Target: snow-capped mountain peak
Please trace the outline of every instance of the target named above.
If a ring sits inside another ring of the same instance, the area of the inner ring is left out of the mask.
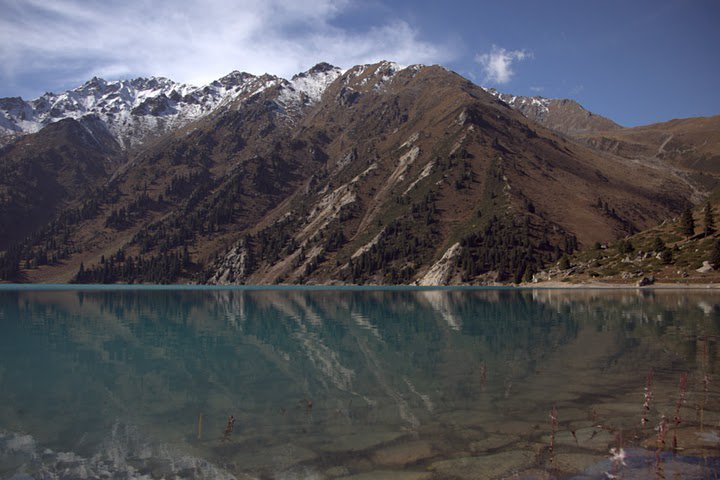
[[[179,127],[205,115],[243,95],[251,95],[263,90],[276,82],[276,77],[267,76],[257,77],[248,73],[235,71],[207,85],[200,87],[176,82],[163,77],[151,77],[109,81],[95,76],[79,87],[57,94],[48,92],[33,101],[25,101],[18,97],[0,99],[0,138],[8,139],[29,133],[34,133],[50,123],[67,118],[80,119],[87,115],[93,115],[99,118],[123,147],[129,148],[142,143],[149,136],[161,134]]]
[[[110,81],[99,77],[94,77],[76,88],[57,94],[48,92],[34,100],[26,101],[18,97],[0,99],[0,145],[18,136],[36,132],[50,123],[69,118],[79,120],[86,116],[93,116],[99,119],[123,148],[127,149],[142,144],[146,139],[172,131],[243,98],[248,98],[274,86],[278,86],[275,101],[288,117],[293,117],[305,108],[318,102],[329,85],[341,77],[349,88],[364,90],[384,88],[404,67],[393,62],[383,61],[375,64],[359,66],[347,71],[323,62],[287,80],[268,74],[258,76],[236,70],[204,86],[199,87],[174,81],[164,77],[143,77]]]
[[[294,75],[290,81],[284,82],[280,96],[279,101],[284,107],[313,104],[321,99],[322,95],[329,85],[344,73],[344,70],[324,62],[316,65],[307,71]]]
[[[481,87],[487,92],[514,108],[524,113],[530,109],[534,110],[536,117],[541,117],[549,113],[550,99],[540,96],[531,96],[533,97],[514,95],[500,92],[493,88],[489,88]]]

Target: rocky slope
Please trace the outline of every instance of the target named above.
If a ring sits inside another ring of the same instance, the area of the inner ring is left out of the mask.
[[[602,283],[644,286],[656,283],[687,284],[715,284],[720,282],[720,234],[717,229],[720,196],[716,193],[711,198],[710,229],[707,228],[708,217],[706,204],[693,210],[694,226],[692,235],[683,231],[681,217],[675,217],[654,227],[612,243],[599,243],[560,262],[539,273],[533,280],[537,282],[561,282],[570,284],[589,283]]]
[[[258,88],[235,96],[213,110],[162,135],[158,133],[131,148],[110,128],[128,159],[105,179],[95,210],[82,218],[58,218],[40,235],[25,241],[4,258],[22,263],[19,274],[29,281],[96,281],[247,283],[483,283],[519,281],[551,265],[562,255],[601,241],[609,241],[654,225],[682,210],[698,192],[692,183],[662,166],[638,163],[579,143],[556,133],[458,75],[441,67],[410,66],[382,63],[356,66],[344,72],[324,63],[288,81],[271,77],[252,77]],[[41,253],[57,260],[47,265],[37,259]],[[137,120],[153,115],[152,110],[136,111]],[[58,245],[73,245],[61,255],[54,255]]]
[[[672,121],[638,127],[594,132],[578,135],[579,139],[594,148],[612,153],[628,159],[642,159],[669,164],[680,169],[714,175],[720,174],[720,116],[671,120]]]
[[[558,132],[572,136],[600,131],[611,131],[623,128],[611,120],[589,111],[572,99],[551,99],[539,96],[530,97],[498,92],[494,89],[487,89],[488,92],[524,114],[528,118]]]

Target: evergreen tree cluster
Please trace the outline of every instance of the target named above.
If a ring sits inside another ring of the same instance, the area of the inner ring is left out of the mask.
[[[595,207],[603,212],[603,214],[617,221],[623,226],[623,230],[628,233],[631,234],[637,233],[639,231],[631,222],[624,218],[619,215],[616,211],[614,207],[611,207],[609,203],[601,198],[598,198]]]
[[[164,192],[164,196],[170,199],[178,200],[189,196],[196,187],[198,185],[205,184],[210,178],[209,170],[203,169],[203,170],[182,174],[174,175],[172,178],[170,183]]]
[[[710,264],[716,269],[720,268],[720,239],[716,239],[713,243],[713,247],[711,253]]]
[[[617,249],[620,254],[630,254],[634,252],[635,248],[631,240],[627,239],[622,239],[617,242]]]
[[[693,236],[695,232],[695,225],[692,211],[689,206],[683,212],[681,216],[680,227],[680,232],[688,238]]]
[[[165,192],[166,197],[171,198],[182,189],[189,188],[188,179],[197,179],[199,183],[193,187],[179,214],[175,214],[166,219],[153,223],[135,235],[132,242],[140,246],[142,252],[145,253],[157,248],[161,254],[178,247],[182,247],[194,241],[196,235],[208,234],[217,230],[217,223],[212,222],[218,218],[216,212],[211,216],[212,208],[207,197],[211,191],[213,183],[208,174],[199,173],[188,177],[180,176],[174,177],[176,185],[173,191],[172,183]]]
[[[462,163],[462,168],[455,180],[454,185],[456,190],[461,190],[469,187],[471,183],[475,180],[475,175],[472,169],[471,163],[464,159]],[[463,148],[462,150],[467,154],[467,153]]]
[[[133,243],[139,245],[144,253],[157,249],[162,253],[194,242],[197,236],[210,236],[221,231],[225,226],[233,223],[240,213],[245,199],[243,183],[246,179],[246,173],[240,168],[227,179],[214,180],[206,169],[192,174],[175,176],[166,190],[165,195],[169,198],[179,197],[191,189],[179,213],[150,225],[133,238]],[[222,180],[222,186],[213,191]]]
[[[148,257],[140,256],[126,256],[121,249],[107,259],[103,257],[98,265],[86,269],[83,263],[79,270],[71,282],[79,284],[106,284],[122,282],[127,283],[146,283],[165,284],[174,283],[184,271],[191,267],[192,263],[187,248],[177,252],[168,252]]]
[[[707,202],[703,210],[704,218],[704,235],[709,236],[715,233],[716,231],[714,219],[714,210],[710,202]]]
[[[350,260],[350,278],[353,283],[359,283],[380,272],[384,272],[384,282],[391,284],[398,284],[409,283],[415,274],[417,266],[431,259],[432,254],[436,248],[440,236],[434,225],[437,221],[437,209],[433,192],[426,194],[422,201],[412,204],[410,208],[410,215],[393,220],[384,230],[377,242],[369,249],[357,258]]]
[[[673,255],[672,251],[659,236],[656,236],[653,242],[653,250],[657,253],[655,254],[660,254],[660,258],[663,263],[667,265],[673,263]]]
[[[0,253],[0,279],[10,281],[18,280],[20,276],[20,262],[22,258],[22,246],[18,244],[13,245],[4,252]]]
[[[4,253],[0,253],[0,279],[10,281],[19,280],[21,268],[34,268],[44,265],[51,265],[70,257],[76,250],[70,239],[74,229],[79,223],[96,217],[100,212],[102,205],[107,201],[113,201],[113,190],[108,187],[92,189],[80,206],[72,208],[66,208],[44,226],[20,241],[10,246]]]
[[[324,249],[330,252],[339,250],[347,241],[347,239],[344,234],[342,227],[338,225],[329,232],[325,241],[324,245]]]
[[[127,208],[123,207],[117,210],[113,209],[105,222],[105,226],[119,230],[125,229],[135,223],[138,219],[142,218],[147,211],[159,207],[160,201],[152,201],[145,189],[141,195],[130,204]]]
[[[277,262],[281,258],[291,254],[296,251],[299,246],[293,235],[297,227],[297,222],[292,217],[288,217],[269,226],[262,230],[255,236],[250,237],[251,242],[256,246],[256,250],[257,258],[270,264]]]
[[[503,219],[493,216],[482,231],[469,234],[461,240],[462,253],[457,257],[456,266],[462,271],[462,280],[468,282],[479,275],[493,272],[497,273],[496,280],[501,282],[508,281],[518,283],[531,280],[533,275],[550,263],[557,261],[562,257],[563,250],[557,245],[552,244],[545,230],[540,235],[534,230],[528,217],[523,220],[514,219]],[[571,235],[564,235],[564,253],[571,254],[577,249],[577,239]]]

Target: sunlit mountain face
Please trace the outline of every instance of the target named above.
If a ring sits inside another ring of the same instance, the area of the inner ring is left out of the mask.
[[[403,65],[384,61],[342,69],[322,63],[289,79],[234,72],[203,87],[193,87],[162,78],[110,81],[94,78],[78,88],[29,103],[19,99],[0,99],[0,121],[10,136],[0,152],[0,280],[35,283],[114,283],[490,285],[530,282],[546,278],[561,258],[666,223],[690,206],[702,201],[720,184],[718,172],[706,167],[717,152],[715,118],[657,125],[644,129],[624,129],[573,102],[507,95],[485,89],[441,66]]]

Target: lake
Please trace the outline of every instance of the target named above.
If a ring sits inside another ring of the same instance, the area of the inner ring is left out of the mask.
[[[720,292],[696,290],[337,289],[47,288],[4,286],[0,290],[0,478],[239,478],[317,479],[568,478],[718,478],[720,450]]]

